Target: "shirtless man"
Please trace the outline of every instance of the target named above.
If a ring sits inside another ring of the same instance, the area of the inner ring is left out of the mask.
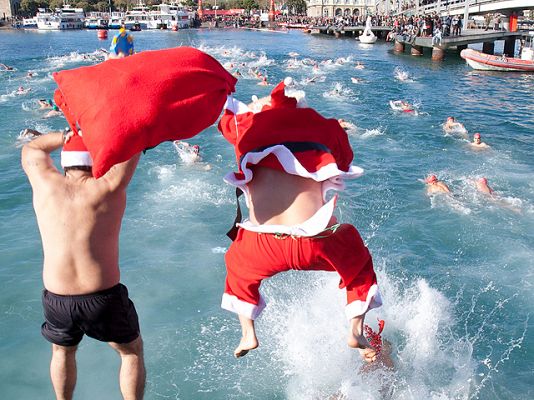
[[[132,177],[139,159],[139,154],[128,161],[114,166],[101,179],[93,179],[91,171],[92,161],[84,146],[80,136],[58,132],[42,135],[36,132],[36,139],[24,146],[22,150],[22,166],[29,179],[33,192],[33,203],[42,240],[44,258],[43,273],[44,289],[42,298],[45,318],[41,331],[44,337],[52,343],[52,358],[50,366],[51,379],[57,399],[71,399],[75,388],[77,373],[75,356],[77,347],[84,334],[109,344],[121,356],[120,387],[124,399],[142,399],[144,390],[145,375],[142,340],[140,334],[137,314],[124,285],[120,284],[119,257],[119,234],[126,203],[126,188]],[[61,157],[64,175],[55,167],[50,154],[64,145]]]
[[[270,102],[257,113],[250,112],[235,115],[227,110],[218,127],[228,141],[234,144],[240,172],[226,174],[225,181],[245,192],[249,212],[249,219],[237,224],[229,234],[234,241],[226,254],[227,276],[221,308],[238,314],[243,336],[233,354],[240,358],[259,346],[254,321],[266,306],[259,290],[262,280],[289,270],[337,271],[341,278],[340,288],[345,288],[347,292],[346,315],[349,321],[348,346],[359,349],[365,362],[375,361],[377,353],[363,334],[364,315],[372,308],[379,307],[381,302],[371,257],[355,227],[348,224],[340,224],[333,215],[336,199],[325,200],[326,191],[330,189],[343,190],[342,180],[360,176],[364,171],[351,164],[353,155],[346,133],[336,120],[324,118],[310,108],[296,108],[296,99],[285,95],[285,83],[280,83],[272,92]],[[238,110],[253,109],[239,102]],[[293,168],[305,161],[308,169]],[[230,108],[238,102],[231,99]]]
[[[430,175],[426,178],[425,182],[427,185],[427,194],[447,193],[447,194],[451,193],[451,192],[447,185],[443,182],[438,180],[439,179],[435,176],[437,175]]]
[[[470,143],[470,146],[477,150],[480,149],[486,149],[490,147],[490,146],[486,144],[487,143],[481,141],[481,137],[480,133],[475,133],[473,137],[473,142]]]

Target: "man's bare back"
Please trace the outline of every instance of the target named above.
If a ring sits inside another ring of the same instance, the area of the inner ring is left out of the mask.
[[[293,226],[304,222],[314,215],[323,205],[322,183],[306,178],[269,168],[255,166],[253,171],[254,176],[251,182],[247,185],[250,195],[249,214],[251,222],[258,225],[280,225]]]
[[[64,177],[32,142],[23,149],[22,162],[33,189],[33,202],[42,239],[44,256],[43,279],[45,288],[54,293],[62,295],[88,294],[109,288],[119,283],[120,277],[118,261],[118,242],[121,223],[126,203],[126,187],[136,167],[139,156],[134,156],[130,161],[114,166],[103,178],[95,180],[89,171],[69,170]],[[57,147],[61,146],[61,135],[49,134],[48,141],[57,141]]]

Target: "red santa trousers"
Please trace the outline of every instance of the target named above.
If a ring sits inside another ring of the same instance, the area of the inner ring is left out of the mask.
[[[370,309],[379,307],[382,303],[370,254],[355,227],[349,224],[342,224],[336,229],[329,229],[316,236],[306,237],[281,236],[276,234],[251,232],[241,228],[225,256],[227,275],[222,304],[222,308],[254,320],[266,306],[259,291],[262,280],[273,276],[278,273],[291,270],[318,271],[337,271],[341,279],[339,287],[347,289],[347,305],[345,311],[348,320],[364,314]]]

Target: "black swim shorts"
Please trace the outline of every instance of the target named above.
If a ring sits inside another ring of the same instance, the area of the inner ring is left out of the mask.
[[[63,346],[75,346],[81,341],[84,334],[97,340],[105,342],[128,343],[137,338],[140,333],[137,313],[133,302],[129,299],[127,288],[119,283],[114,287],[94,293],[85,295],[58,295],[44,289],[42,298],[45,320],[41,329],[42,335],[52,343]]]

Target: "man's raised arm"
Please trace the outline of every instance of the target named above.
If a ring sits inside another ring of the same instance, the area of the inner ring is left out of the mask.
[[[31,183],[43,176],[52,173],[59,173],[53,162],[50,154],[54,151],[62,147],[64,142],[64,137],[62,132],[51,132],[51,133],[40,135],[30,142],[24,145],[22,149],[21,160],[22,166]]]

